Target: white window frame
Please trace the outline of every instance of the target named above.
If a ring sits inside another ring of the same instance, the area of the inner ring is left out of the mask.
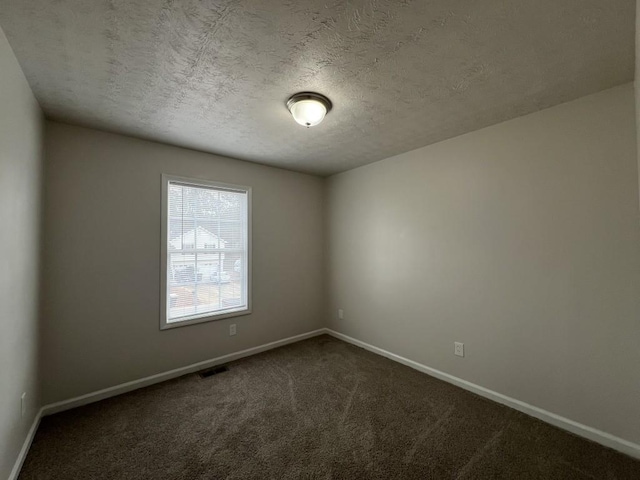
[[[162,174],[161,226],[161,270],[160,295],[161,299],[160,312],[160,329],[163,330],[240,316],[252,314],[251,278],[252,264],[252,236],[251,232],[252,218],[252,204],[251,197],[252,191],[251,187],[244,186],[166,174]],[[167,263],[168,253],[168,187],[170,182],[182,183],[188,186],[210,188],[247,193],[247,241],[246,264],[247,290],[246,294],[247,302],[246,307],[239,310],[225,311],[218,313],[207,312],[187,317],[183,320],[168,321],[168,267]]]

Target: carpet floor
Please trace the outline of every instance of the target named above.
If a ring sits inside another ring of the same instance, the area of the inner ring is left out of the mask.
[[[76,409],[43,418],[19,478],[23,480],[36,479],[152,479],[157,480],[244,479],[640,479],[640,462],[402,365],[325,335],[233,362],[228,371],[203,379],[196,373]]]

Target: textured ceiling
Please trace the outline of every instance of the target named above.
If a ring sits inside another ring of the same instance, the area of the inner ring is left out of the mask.
[[[291,169],[324,175],[339,172],[633,80],[635,0],[430,0],[267,0],[227,1],[175,0],[1,0],[0,22],[46,114],[51,118]],[[335,107],[321,125],[307,130],[294,122],[284,104],[291,94],[308,89],[328,95]]]

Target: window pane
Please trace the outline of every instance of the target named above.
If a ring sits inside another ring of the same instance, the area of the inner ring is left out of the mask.
[[[248,309],[247,247],[248,243],[248,204],[246,191],[229,191],[222,188],[196,186],[169,182],[167,193],[167,239],[168,251],[164,253],[167,257],[167,322],[178,322],[182,320],[190,320],[198,316],[209,316]]]

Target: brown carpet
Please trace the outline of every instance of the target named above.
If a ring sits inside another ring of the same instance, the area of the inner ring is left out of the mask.
[[[327,336],[322,336],[234,362],[229,371],[204,379],[194,374],[43,419],[19,479],[173,479],[488,479],[640,479],[640,462],[555,428],[537,420],[369,352]]]

